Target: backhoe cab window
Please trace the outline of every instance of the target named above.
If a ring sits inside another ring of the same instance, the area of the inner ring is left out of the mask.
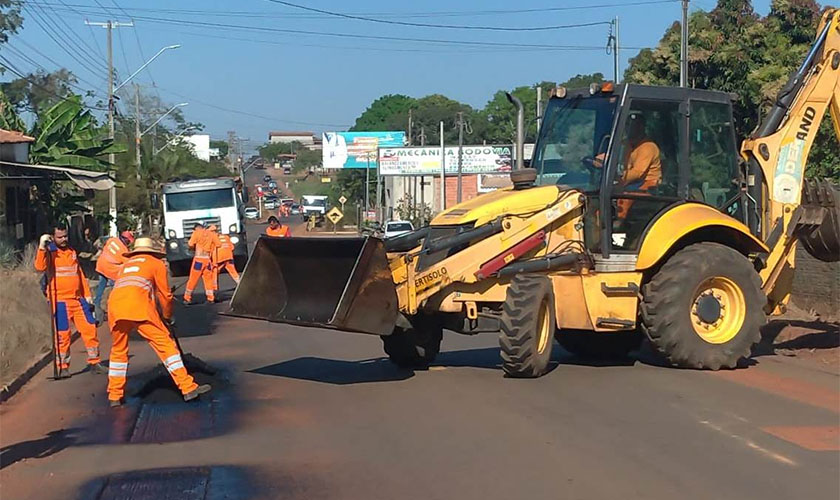
[[[587,192],[599,191],[602,168],[597,168],[595,158],[606,152],[609,142],[614,113],[618,97],[612,95],[591,97],[572,97],[564,99],[551,99],[546,110],[543,125],[531,165],[540,173],[538,184],[545,185],[559,184]]]
[[[729,106],[725,104],[697,101],[692,101],[690,117],[690,153],[691,174],[689,192],[690,198],[720,208],[738,193],[738,186],[735,181],[739,176],[737,170],[737,149],[731,121]],[[735,215],[734,210],[738,208],[732,205],[730,215]]]

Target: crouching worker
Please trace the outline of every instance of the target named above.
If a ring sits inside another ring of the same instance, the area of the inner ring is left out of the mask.
[[[89,285],[79,265],[76,252],[69,246],[67,229],[63,227],[55,227],[52,233],[41,236],[34,264],[36,271],[47,273],[46,294],[50,303],[58,339],[55,352],[59,379],[69,377],[71,335],[70,326],[71,320],[80,333],[86,348],[88,368],[92,373],[105,373],[104,367],[100,364],[99,347]]]
[[[166,268],[162,259],[165,255],[165,250],[150,238],[137,238],[129,252],[117,278],[108,302],[108,316],[112,339],[109,368],[108,397],[112,408],[124,404],[124,393],[128,364],[128,335],[135,328],[141,336],[146,339],[163,363],[187,402],[212,389],[209,385],[198,385],[186,369],[178,347],[164,322],[170,322],[173,316],[173,296],[169,287]],[[159,306],[163,318],[158,311]]]

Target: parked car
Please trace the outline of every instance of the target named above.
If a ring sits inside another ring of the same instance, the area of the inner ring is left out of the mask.
[[[247,219],[257,219],[259,215],[259,210],[255,207],[246,207],[244,211],[244,214]]]
[[[264,208],[269,209],[274,209],[278,207],[278,201],[276,197],[274,196],[266,196],[264,199],[263,204]]]
[[[303,214],[303,206],[297,203],[292,203],[291,206],[291,213],[294,214]]]
[[[413,224],[408,221],[401,221],[392,221],[386,222],[384,230],[384,238],[386,239],[396,237],[410,232],[414,230]]]

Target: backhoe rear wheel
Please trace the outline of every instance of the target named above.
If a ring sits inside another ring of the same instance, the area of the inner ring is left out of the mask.
[[[433,362],[440,350],[443,329],[439,322],[428,319],[413,319],[411,328],[407,329],[396,327],[391,335],[382,336],[384,349],[391,362],[402,368],[424,368]]]
[[[532,378],[541,376],[547,371],[552,351],[552,338],[556,327],[553,291],[551,282],[546,276],[520,275],[513,278],[508,289],[501,320],[500,344],[503,370],[507,376],[519,378]]]
[[[760,340],[759,328],[765,323],[766,317],[763,308],[766,303],[758,273],[744,256],[732,248],[717,243],[705,242],[691,245],[675,253],[642,289],[643,297],[641,305],[642,328],[657,351],[665,357],[670,364],[680,367],[717,370],[721,368],[734,368],[740,359],[750,356],[752,346]]]

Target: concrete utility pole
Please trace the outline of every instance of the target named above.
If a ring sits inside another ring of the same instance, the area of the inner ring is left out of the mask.
[[[446,158],[444,136],[444,122],[440,121],[440,151],[441,155],[440,192],[441,201],[440,206],[442,212],[446,209],[446,195],[445,174]]]
[[[536,133],[538,137],[540,132],[541,127],[542,117],[542,87],[538,85],[536,89]]]
[[[115,106],[114,95],[115,90],[114,83],[112,33],[113,28],[126,27],[133,27],[133,22],[124,23],[111,21],[101,22],[90,22],[86,20],[85,25],[104,27],[107,31],[108,75],[108,106],[109,138],[113,141],[115,132],[114,117],[114,110]],[[117,229],[116,220],[117,216],[116,197],[116,187],[112,186],[109,191],[110,236],[117,236]],[[109,163],[113,166],[115,162],[115,157],[114,153],[109,153]]]
[[[681,36],[680,67],[680,87],[687,87],[688,71],[688,20],[689,0],[682,0],[682,13]]]
[[[229,167],[232,172],[235,171],[235,155],[236,131],[228,131],[228,157]]]
[[[422,226],[425,222],[425,183],[425,176],[420,175],[420,220]],[[425,140],[426,138],[424,128],[425,127],[421,126],[420,133],[420,145],[425,147]]]
[[[621,79],[620,64],[620,49],[619,26],[619,18],[620,17],[616,16],[614,22],[614,75],[614,79],[616,84],[620,83]]]
[[[461,203],[462,199],[462,164],[464,124],[463,116],[463,112],[457,112],[457,120],[459,132],[458,143],[458,158],[457,181],[456,203]]]

